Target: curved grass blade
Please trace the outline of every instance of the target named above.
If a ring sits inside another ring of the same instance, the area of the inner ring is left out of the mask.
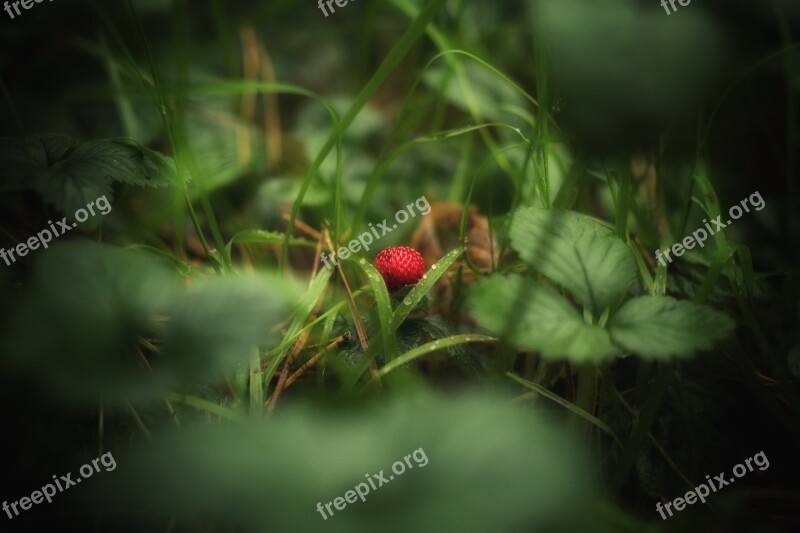
[[[415,359],[424,355],[446,348],[462,344],[480,342],[493,342],[497,339],[491,336],[475,334],[464,334],[453,336],[439,340],[432,341],[417,347],[396,358],[387,364],[377,373],[380,378],[395,369],[410,362]]]
[[[231,263],[231,253],[233,244],[283,244],[283,234],[279,233],[256,229],[247,229],[236,233],[228,242],[225,249],[225,261],[228,267],[232,266]],[[289,241],[289,245],[302,246],[312,248],[317,247],[314,242],[304,239],[295,238]]]
[[[362,258],[358,259],[350,258],[347,262],[357,265],[367,275],[368,283],[374,294],[377,308],[386,360],[392,360],[396,355],[396,337],[394,331],[391,326],[392,322],[392,310],[388,291],[385,283],[379,272],[369,262]]]
[[[606,424],[580,407],[564,399],[542,386],[524,379],[508,371],[506,375],[524,386],[533,390],[560,405],[576,415],[584,419],[593,424],[613,438],[619,447],[624,451],[624,447],[621,441],[614,431]]]
[[[192,407],[198,410],[207,412],[228,420],[242,424],[246,422],[245,417],[236,411],[230,409],[211,401],[188,394],[172,393],[167,396],[170,401]]]
[[[390,330],[393,334],[409,314],[455,261],[460,256],[465,252],[466,248],[462,246],[449,252],[440,260],[436,264],[432,265],[428,271],[396,308],[391,318]]]

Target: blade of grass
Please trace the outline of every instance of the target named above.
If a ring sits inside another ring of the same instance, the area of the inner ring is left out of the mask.
[[[490,336],[475,334],[462,334],[432,341],[417,347],[405,353],[394,359],[381,368],[378,374],[382,377],[399,367],[407,364],[417,358],[452,346],[469,343],[486,342],[493,342],[498,339]]]
[[[614,431],[604,422],[577,405],[566,400],[542,386],[527,380],[510,372],[506,372],[506,375],[526,387],[538,393],[563,407],[575,415],[594,425],[607,434],[617,443],[621,450],[625,449],[621,441]]]
[[[218,404],[193,395],[178,393],[171,393],[168,398],[173,402],[182,404],[196,409],[201,411],[205,411],[236,423],[245,424],[245,418],[239,413]]]
[[[390,326],[390,331],[396,331],[400,326],[408,315],[429,291],[433,286],[446,272],[455,261],[466,251],[466,247],[460,247],[451,251],[435,264],[431,266],[427,273],[425,273],[420,281],[413,287],[409,293],[396,308],[392,314]]]
[[[229,268],[232,266],[231,260],[232,246],[235,244],[283,244],[283,235],[280,233],[257,229],[247,229],[236,233],[228,242],[225,248],[225,260]],[[299,246],[311,248],[315,248],[316,244],[309,240],[298,238],[290,239],[289,246]]]
[[[314,310],[328,285],[331,274],[331,270],[323,269],[315,277],[310,285],[309,289],[303,297],[294,314],[293,318],[283,339],[277,348],[271,352],[272,356],[266,371],[265,375],[269,377],[273,376],[279,365],[287,355],[297,336],[308,318]]]
[[[358,259],[350,258],[345,262],[357,265],[367,276],[368,283],[374,295],[381,329],[381,335],[383,340],[384,356],[387,360],[391,360],[397,355],[396,340],[394,329],[392,329],[392,310],[388,291],[384,281],[377,269],[363,258]]]
[[[263,413],[264,397],[263,377],[258,348],[253,348],[251,356],[249,381],[250,403],[250,415],[255,419],[260,419]]]
[[[621,490],[635,461],[641,445],[655,419],[664,394],[672,376],[673,364],[661,365],[659,374],[655,379],[655,383],[650,388],[650,395],[634,424],[632,433],[627,443],[626,449],[608,486],[609,494],[613,497]]]

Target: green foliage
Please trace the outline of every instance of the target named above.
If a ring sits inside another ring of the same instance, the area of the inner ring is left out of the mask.
[[[22,139],[0,139],[0,176],[1,190],[16,190],[27,189],[37,191],[45,201],[54,206],[72,221],[74,212],[104,195],[111,202],[113,181],[141,187],[162,187],[171,185],[173,171],[171,159],[130,141],[111,139],[97,140],[81,143],[67,136],[58,134],[42,134]],[[88,228],[98,227],[100,218],[91,217],[83,224]]]
[[[7,372],[37,373],[58,397],[94,402],[102,395],[111,398],[137,398],[151,396],[161,384],[142,369],[136,359],[137,339],[153,330],[152,315],[161,311],[179,294],[179,280],[165,263],[141,253],[88,243],[75,244],[69,243],[52,247],[39,255],[28,290],[3,332],[3,353],[11,356],[3,360]]]
[[[597,499],[584,455],[564,435],[539,418],[509,405],[501,398],[478,394],[459,394],[449,400],[426,395],[412,402],[399,400],[373,408],[328,410],[318,405],[299,405],[285,408],[265,426],[206,425],[156,437],[153,444],[118,459],[119,466],[112,476],[97,476],[95,493],[110,507],[117,510],[146,508],[176,518],[177,524],[197,522],[242,528],[246,531],[511,531],[519,529],[571,531],[604,531],[597,521]],[[366,480],[365,474],[384,473],[388,481],[393,463],[421,448],[429,462],[408,458],[414,466],[374,491],[325,520],[315,508],[318,501],[324,505]]]
[[[470,287],[468,304],[470,311],[483,326],[521,348],[540,351],[544,357],[555,359],[568,357],[576,361],[600,361],[620,352],[613,344],[604,328],[586,323],[579,312],[570,302],[551,287],[517,275],[507,276],[494,275]]]
[[[91,460],[97,449],[113,449],[120,469],[81,485],[85,524],[99,531],[600,531],[695,530],[753,529],[745,516],[786,518],[785,494],[797,461],[800,360],[797,295],[797,114],[797,2],[691,4],[668,18],[657,3],[582,0],[476,3],[439,0],[362,0],[328,17],[293,2],[184,2],[137,0],[110,7],[102,2],[78,3],[55,18],[37,10],[36,32],[4,32],[0,63],[10,69],[0,82],[0,130],[23,137],[0,139],[0,245],[8,251],[48,224],[104,195],[119,205],[112,216],[87,219],[95,244],[69,243],[87,236],[76,231],[0,270],[0,369],[10,446],[32,484]],[[776,466],[715,494],[707,512],[698,505],[662,523],[652,508],[763,448]],[[337,269],[322,268],[313,250],[330,237],[336,247],[395,212],[423,193],[433,206],[430,218],[410,220]],[[677,242],[753,190],[754,175],[768,204],[663,266],[647,252]],[[390,294],[366,256],[396,243],[413,246],[436,261],[415,286]],[[431,460],[325,521],[315,509],[422,446]],[[722,39],[755,24],[754,38],[725,50]],[[597,501],[590,472],[599,472],[612,502]],[[78,46],[53,47],[42,35],[55,31]],[[498,396],[453,392],[499,383]],[[555,431],[541,420],[543,411],[577,432]],[[91,40],[69,32],[92,23]],[[593,465],[575,450],[591,448]],[[69,132],[30,136],[25,131]],[[449,400],[431,393],[445,387]]]
[[[543,274],[569,291],[585,306],[598,316],[610,305],[621,297],[636,277],[636,266],[630,250],[613,232],[587,216],[571,211],[530,208],[520,208],[514,215],[510,230],[511,244],[523,259]]]
[[[615,315],[609,324],[612,339],[619,345],[646,358],[663,359],[673,356],[686,357],[698,350],[705,350],[711,348],[713,342],[728,337],[733,330],[734,322],[724,314],[707,307],[669,297],[645,296],[634,298],[625,303]]]
[[[295,301],[297,292],[293,286],[275,278],[235,277],[198,283],[189,289],[182,289],[177,274],[164,262],[142,253],[96,244],[59,244],[40,255],[29,290],[3,333],[3,352],[12,356],[3,360],[8,372],[35,373],[44,378],[58,396],[79,401],[97,401],[101,396],[111,400],[157,398],[166,386],[213,379],[234,370],[247,361],[251,347],[270,347],[279,341],[273,329],[286,315]],[[150,364],[145,363],[143,338],[150,338],[164,347]]]
[[[482,325],[498,335],[502,335],[516,346],[541,352],[543,356],[551,359],[568,358],[574,361],[602,361],[630,351],[646,359],[663,359],[672,356],[688,357],[696,351],[710,348],[713,342],[727,337],[733,329],[733,322],[723,314],[708,307],[660,296],[639,296],[628,301],[606,321],[594,322],[583,317],[572,303],[550,285],[517,275],[505,276],[493,275],[470,288],[469,309]],[[586,216],[570,211],[521,208],[514,215],[510,232],[512,245],[529,264],[573,294],[595,316],[623,299],[636,273],[633,256],[625,244],[610,230]]]
[[[297,292],[296,287],[273,276],[256,277],[248,276],[212,280],[200,283],[186,292],[168,309],[169,321],[164,334],[162,358],[175,374],[174,378],[181,381],[208,380],[243,368],[249,360],[250,352],[253,348],[271,349],[281,339],[273,329],[285,317],[296,302]]]

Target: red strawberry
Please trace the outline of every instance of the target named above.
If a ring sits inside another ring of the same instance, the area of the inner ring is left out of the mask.
[[[414,249],[408,247],[401,246],[387,248],[381,251],[376,257],[374,261],[374,265],[384,279],[389,292],[394,292],[404,286],[416,284],[424,274],[425,270],[425,264],[422,255]]]

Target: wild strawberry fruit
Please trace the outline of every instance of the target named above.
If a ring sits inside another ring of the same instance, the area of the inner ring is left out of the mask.
[[[381,251],[376,257],[373,264],[380,273],[385,281],[389,292],[394,292],[406,285],[412,285],[417,283],[423,275],[425,271],[425,264],[422,255],[414,249],[408,247],[401,246],[387,248]]]

